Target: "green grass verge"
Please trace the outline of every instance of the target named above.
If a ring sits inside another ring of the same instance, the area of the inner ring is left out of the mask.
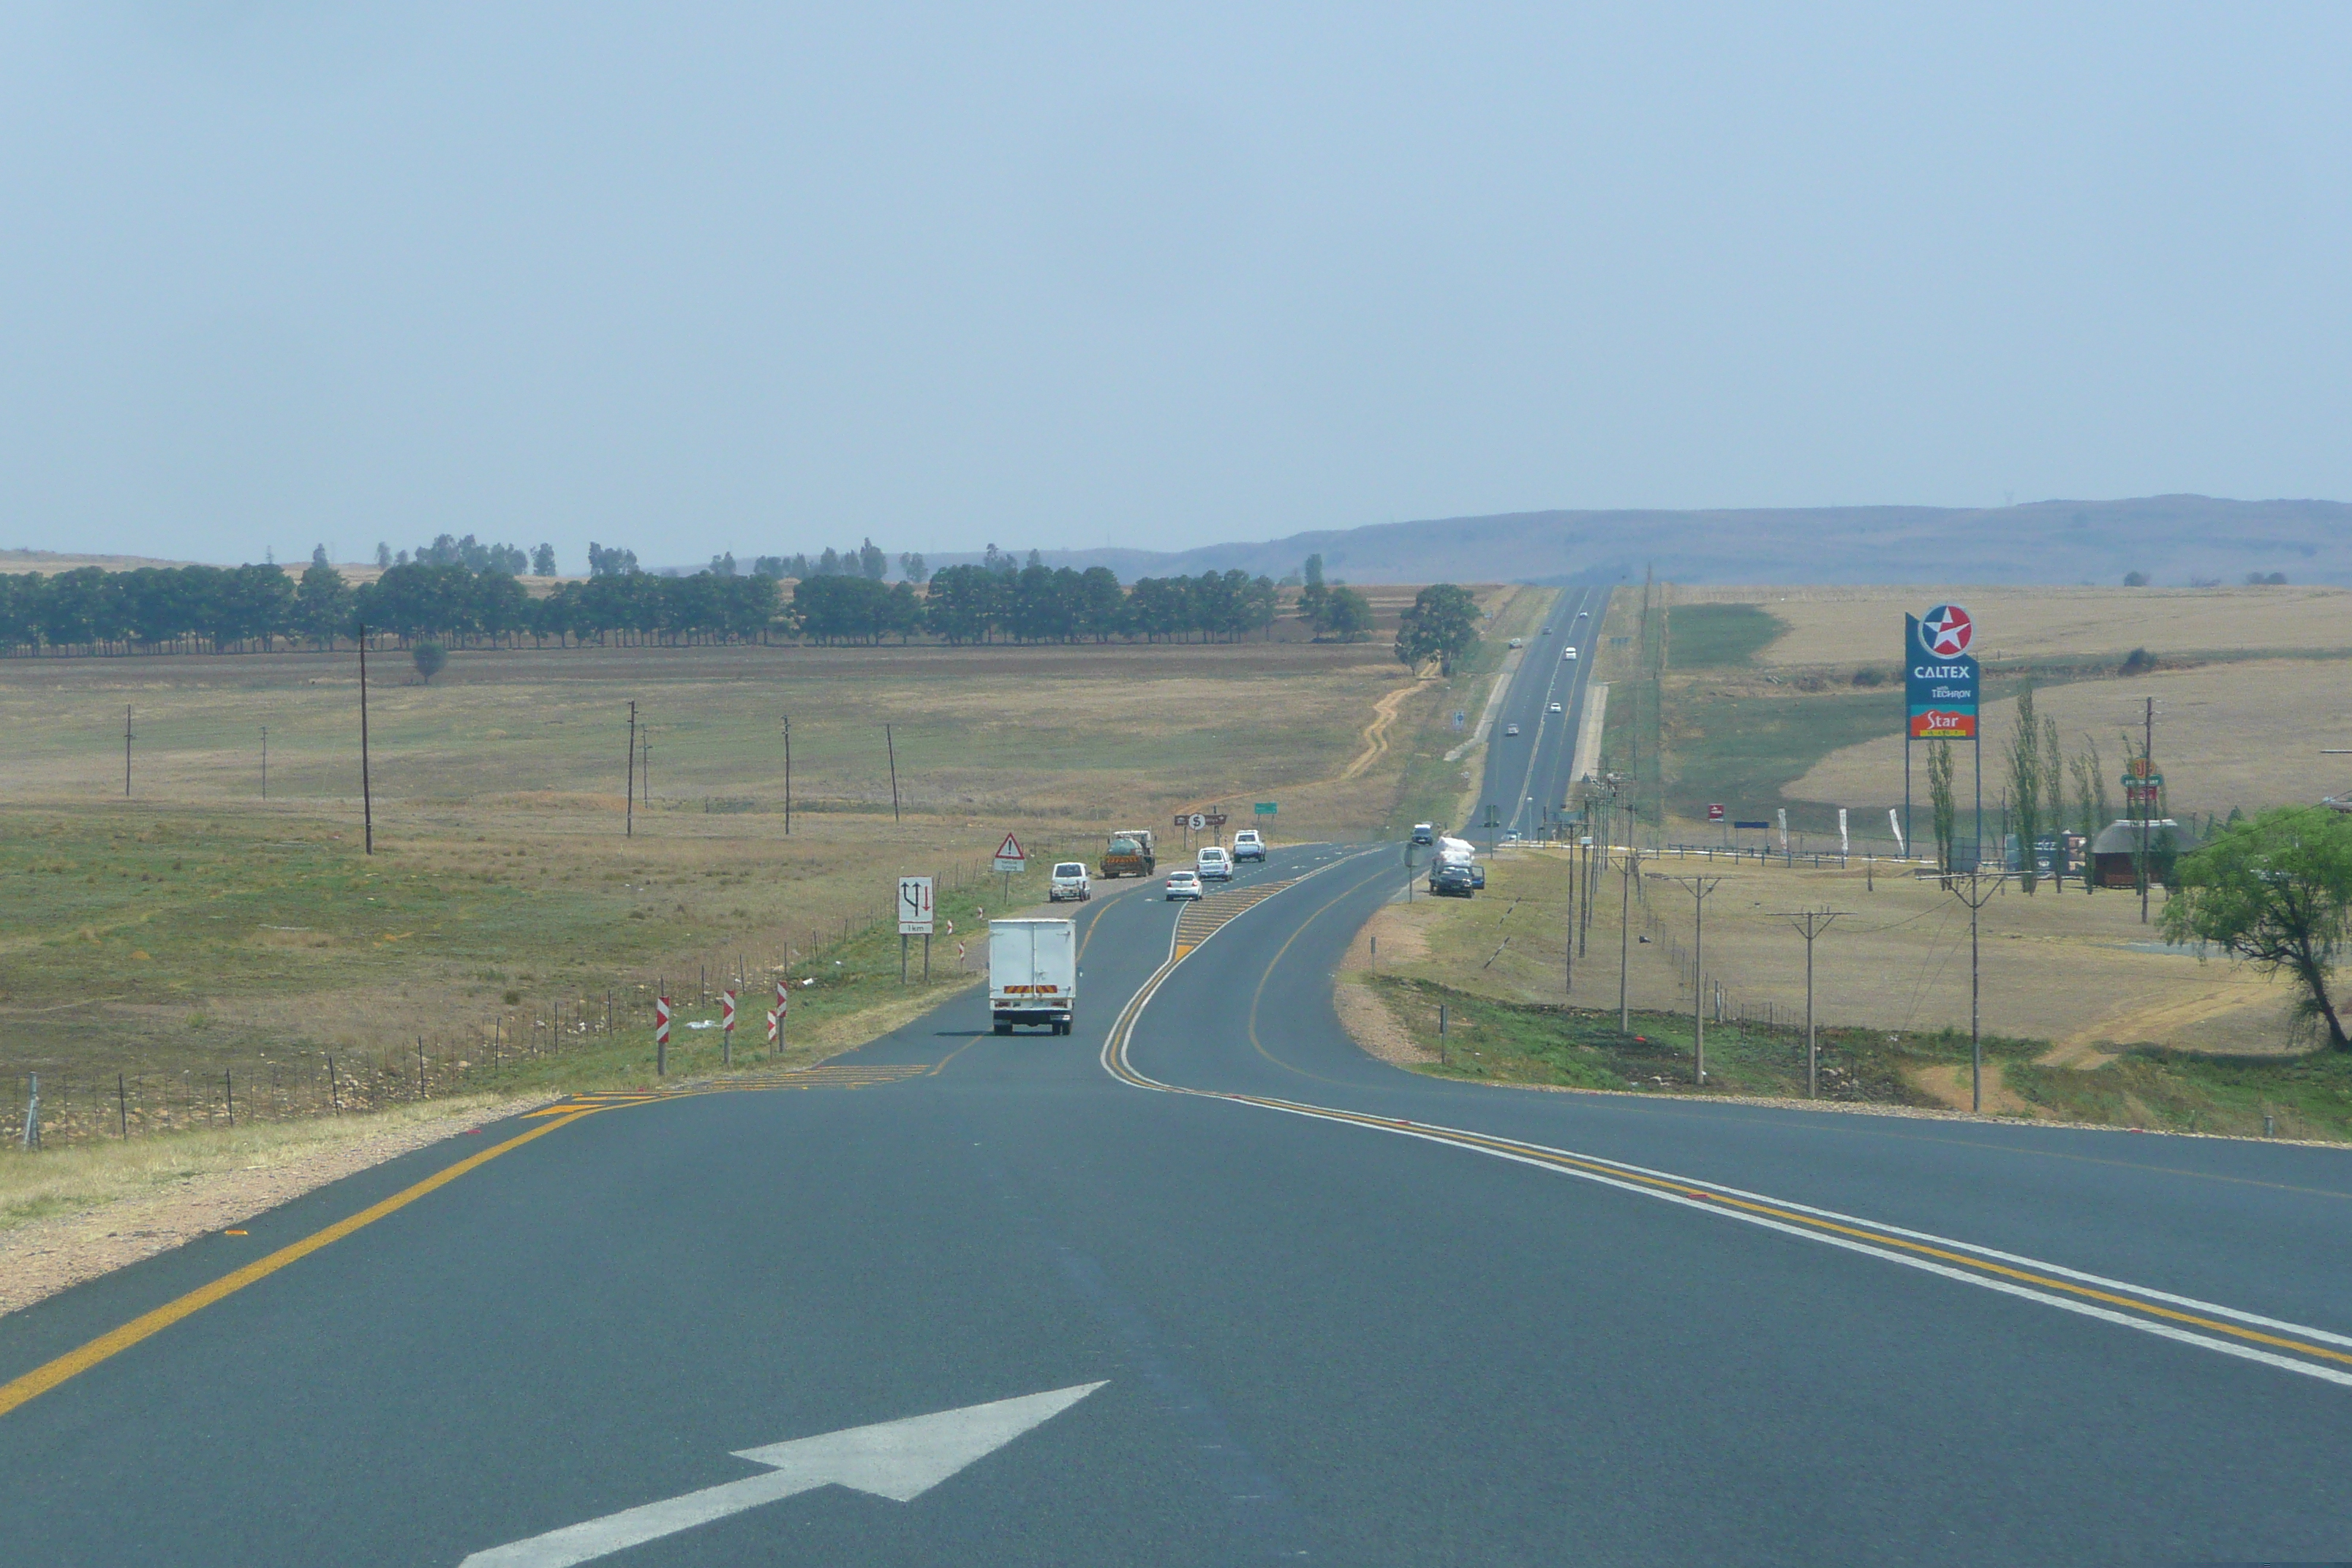
[[[1369,978],[1422,1048],[1444,1058],[1417,1070],[1471,1080],[1692,1095],[1801,1098],[1805,1093],[1805,1047],[1802,1031],[1710,1023],[1706,1028],[1707,1085],[1693,1086],[1693,1023],[1688,1016],[1635,1011],[1631,1034],[1618,1031],[1616,1013],[1501,1001],[1423,981],[1377,974]],[[1986,1059],[2000,1083],[2044,1120],[2260,1137],[2268,1114],[2279,1137],[2352,1142],[2352,1053],[2322,1052],[2285,1058],[2217,1058],[2142,1049],[2090,1070],[2034,1067],[2046,1041],[1995,1036],[1983,1041]],[[1922,1107],[1942,1103],[1912,1081],[1920,1068],[1968,1068],[1969,1039],[1958,1030],[1895,1035],[1867,1029],[1824,1026],[1818,1031],[1822,1100]],[[1437,1033],[1440,1004],[1446,1011],[1447,1036]]]
[[[1695,669],[1744,665],[1788,629],[1786,623],[1754,604],[1707,604],[1674,606],[1667,613],[1669,662],[1673,669]]]

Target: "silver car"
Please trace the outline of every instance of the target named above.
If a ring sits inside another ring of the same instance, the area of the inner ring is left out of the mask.
[[[1183,899],[1197,900],[1202,896],[1202,887],[1198,874],[1190,868],[1171,872],[1164,884],[1164,895],[1167,901]]]

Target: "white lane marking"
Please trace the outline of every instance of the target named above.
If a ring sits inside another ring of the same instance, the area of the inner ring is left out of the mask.
[[[2131,1328],[2152,1335],[2351,1387],[2352,1372],[2280,1354],[2010,1280],[1976,1273],[1853,1237],[1831,1235],[1763,1215],[1660,1190],[1650,1183],[1660,1182],[1772,1206],[2048,1274],[2098,1289],[2335,1345],[2352,1346],[2350,1336],[2104,1277],[1982,1246],[1619,1161],[1439,1124],[1406,1122],[1307,1103],[1171,1085],[1144,1075],[1127,1059],[1127,1046],[1145,1009],[1176,966],[1172,961],[1152,976],[1117,1018],[1102,1049],[1102,1066],[1117,1079],[1154,1091],[1215,1100],[1423,1141],[1578,1178],[1629,1193],[1910,1267],[2005,1295]],[[1621,1179],[1559,1161],[1600,1166],[1648,1181]]]
[[[1105,1385],[1099,1382],[736,1451],[735,1457],[770,1467],[767,1472],[605,1516],[470,1554],[460,1568],[564,1568],[830,1484],[907,1502]]]

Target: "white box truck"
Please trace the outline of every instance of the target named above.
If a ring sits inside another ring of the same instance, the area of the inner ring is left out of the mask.
[[[1066,1035],[1071,1032],[1076,995],[1077,941],[1074,921],[1051,919],[1009,919],[990,921],[990,1001],[994,1034],[1009,1035],[1015,1024],[1048,1026],[1053,1034]]]

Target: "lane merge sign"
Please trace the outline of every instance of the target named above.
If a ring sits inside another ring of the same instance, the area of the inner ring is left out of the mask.
[[[1008,832],[995,855],[992,868],[996,872],[1016,873],[1024,869],[1027,857],[1013,833]]]
[[[901,936],[934,934],[936,915],[934,879],[929,876],[902,876],[898,880],[898,931]]]

